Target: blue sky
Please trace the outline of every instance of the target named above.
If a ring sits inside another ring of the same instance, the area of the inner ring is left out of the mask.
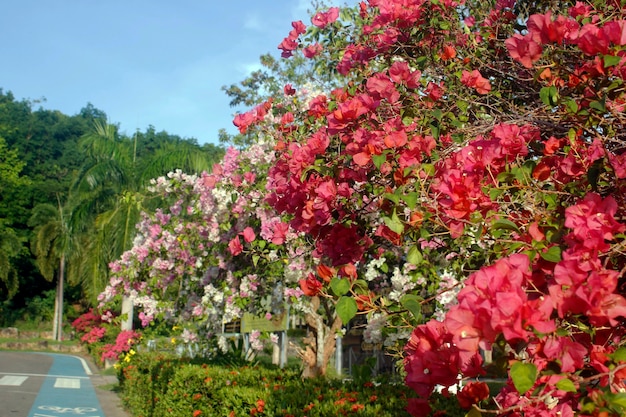
[[[0,69],[0,88],[13,93],[16,99],[46,100],[35,105],[73,115],[88,103],[107,113],[110,122],[119,124],[122,131],[131,134],[137,129],[144,130],[149,126],[188,138],[193,136],[201,143],[216,142],[218,129],[225,128],[233,134],[232,115],[236,111],[228,106],[229,99],[221,90],[222,86],[240,82],[253,69],[258,68],[259,56],[268,52],[279,55],[277,46],[288,33],[293,20],[301,20],[309,26],[309,0],[103,0],[21,0],[4,2],[0,16],[1,62]],[[332,0],[326,3],[336,6],[344,2]]]

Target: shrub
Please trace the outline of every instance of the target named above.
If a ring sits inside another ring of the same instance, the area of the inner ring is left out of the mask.
[[[296,416],[321,417],[341,415],[388,417],[400,417],[409,415],[406,410],[408,398],[412,395],[410,389],[400,384],[375,384],[370,381],[363,383],[323,379],[301,379],[299,369],[280,369],[269,366],[232,366],[177,357],[172,354],[153,352],[142,352],[135,355],[129,363],[123,363],[119,371],[123,402],[135,416],[149,417],[166,415],[206,417],[243,416],[272,416],[281,417]],[[438,416],[464,416],[465,412],[460,409],[454,397],[448,398],[441,395],[435,397],[433,408]]]

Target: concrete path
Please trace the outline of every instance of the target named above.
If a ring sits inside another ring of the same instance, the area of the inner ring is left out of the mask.
[[[0,352],[0,405],[0,417],[53,417],[72,416],[95,417],[129,417],[120,404],[119,397],[109,389],[116,381],[115,377],[101,375],[100,371],[82,357],[62,354],[13,352]]]

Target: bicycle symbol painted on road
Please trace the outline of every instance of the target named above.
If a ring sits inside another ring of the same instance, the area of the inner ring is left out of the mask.
[[[98,408],[88,407],[65,407],[42,405],[44,406],[38,406],[38,409],[41,410],[50,411],[56,414],[63,414],[82,415],[86,417],[100,417],[98,416],[86,416],[86,413],[92,413],[98,411]],[[35,417],[45,417],[48,415],[40,414],[35,414]]]

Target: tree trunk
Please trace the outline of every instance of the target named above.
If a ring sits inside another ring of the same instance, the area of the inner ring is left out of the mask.
[[[60,259],[59,270],[59,274],[57,288],[56,292],[55,309],[55,322],[53,326],[53,334],[54,340],[59,341],[63,340],[63,323],[64,283],[65,261],[65,257],[63,254]]]
[[[122,302],[122,308],[121,315],[122,313],[121,329],[122,331],[127,330],[133,330],[133,313],[134,315],[133,300],[128,296],[124,295]]]
[[[311,298],[311,310],[305,314],[305,319],[307,323],[315,331],[315,336],[303,339],[307,345],[304,350],[299,353],[302,358],[304,366],[302,378],[313,378],[326,375],[328,364],[335,351],[335,334],[341,327],[342,323],[340,318],[335,315],[330,326],[325,323],[323,316],[318,313],[320,302],[318,297]]]

